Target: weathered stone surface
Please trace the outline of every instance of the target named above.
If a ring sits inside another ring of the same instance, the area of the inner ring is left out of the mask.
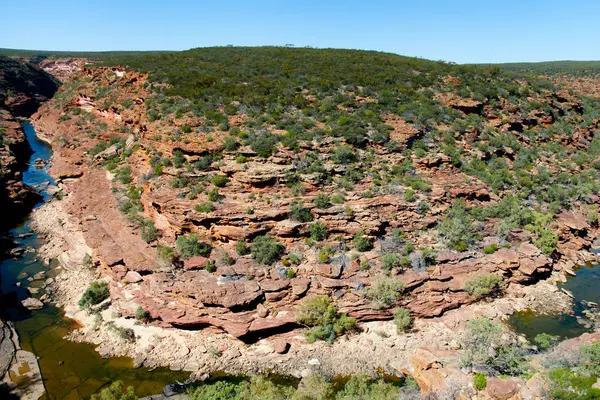
[[[124,277],[123,280],[130,283],[137,283],[142,281],[143,279],[141,275],[138,272],[134,271],[128,271]]]
[[[509,399],[513,396],[518,392],[519,388],[517,381],[509,378],[507,379],[493,378],[488,378],[486,392],[492,399],[501,400],[505,400]]]
[[[184,269],[188,270],[203,269],[205,266],[208,260],[207,258],[200,256],[194,256],[190,258],[185,260],[184,259],[183,265]]]
[[[577,213],[570,211],[564,211],[557,216],[557,222],[566,226],[571,229],[576,230],[585,230],[589,228],[589,225],[585,217]]]

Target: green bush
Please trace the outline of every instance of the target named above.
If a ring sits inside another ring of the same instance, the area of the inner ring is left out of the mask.
[[[365,231],[361,230],[355,235],[353,239],[353,243],[357,251],[363,252],[371,250],[373,246],[372,241],[370,238],[365,235]]]
[[[297,308],[296,313],[297,322],[311,328],[306,332],[307,341],[311,343],[317,340],[323,340],[332,343],[338,336],[356,329],[356,320],[338,312],[335,306],[327,296],[319,296],[304,299]]]
[[[326,225],[322,223],[317,221],[310,225],[310,236],[313,240],[317,241],[321,241],[326,239],[328,235],[327,227]]]
[[[393,312],[394,323],[396,326],[397,332],[400,333],[406,332],[411,326],[413,321],[409,310],[402,308],[398,308]]]
[[[189,258],[193,256],[201,256],[208,257],[212,251],[212,247],[207,243],[199,241],[198,235],[194,234],[190,234],[183,236],[179,236],[176,241],[176,247],[180,254],[183,259]]]
[[[472,223],[472,219],[466,211],[466,203],[462,200],[456,200],[448,210],[437,226],[438,233],[443,242],[450,248],[460,251],[464,251],[468,249],[468,244],[472,242],[474,238],[474,229]]]
[[[235,247],[237,255],[239,256],[243,256],[249,254],[249,250],[244,240],[238,240]]]
[[[224,149],[227,151],[235,151],[237,148],[237,142],[231,137],[227,139],[224,144]]]
[[[463,350],[461,360],[462,364],[480,371],[492,371],[499,375],[520,376],[528,372],[530,368],[526,358],[529,354],[529,350],[519,345],[507,340],[504,329],[501,324],[492,321],[484,317],[469,320],[467,323],[467,327],[463,341]]]
[[[464,286],[464,290],[472,296],[476,300],[493,294],[499,290],[500,286],[503,281],[501,277],[495,274],[490,273],[476,276],[466,282]]]
[[[279,243],[273,238],[269,236],[257,236],[253,241],[251,245],[251,252],[252,256],[258,263],[266,265],[270,265],[274,263],[281,255],[285,247]]]
[[[582,361],[582,369],[586,375],[600,377],[600,341],[594,343],[590,345],[584,345],[580,347],[580,357]]]
[[[92,306],[100,303],[109,297],[109,292],[108,283],[99,281],[93,281],[85,291],[82,296],[78,303],[79,307],[83,309],[88,309]]]
[[[495,243],[493,243],[488,246],[484,248],[484,253],[487,254],[491,254],[495,253],[498,249],[499,248],[497,244]]]
[[[301,380],[296,391],[291,398],[291,400],[326,400],[333,399],[334,393],[334,386],[326,380],[323,376],[315,373],[312,373]]]
[[[115,381],[108,386],[100,390],[100,393],[94,394],[89,398],[92,400],[137,400],[138,398],[135,394],[133,386],[124,387],[126,386],[120,381]]]
[[[291,204],[290,209],[290,219],[303,223],[312,221],[313,217],[309,209],[303,207],[303,203],[300,201],[296,201]]]
[[[147,243],[149,243],[157,239],[158,235],[158,231],[154,224],[152,220],[148,220],[144,219],[145,220],[140,221],[139,225],[141,230],[141,235],[142,239]]]
[[[138,306],[137,310],[136,308],[135,318],[140,321],[145,321],[149,319],[149,313],[146,311],[140,306]]]
[[[132,171],[130,167],[129,166],[125,166],[120,168],[116,171],[116,177],[122,184],[127,185],[131,183],[132,179],[131,175]]]
[[[336,163],[341,164],[348,164],[356,162],[359,159],[353,149],[349,146],[341,146],[336,149],[333,158]]]
[[[392,277],[388,277],[384,275],[380,275],[373,280],[370,287],[366,289],[364,296],[373,302],[373,306],[378,309],[388,308],[394,305],[401,296],[405,288],[404,282]]]
[[[477,391],[481,391],[485,389],[487,386],[487,378],[484,374],[480,373],[476,373],[473,378],[473,383],[474,387]]]
[[[196,386],[195,388],[191,390],[189,394],[190,400],[243,400],[241,394],[244,388],[244,383],[241,384],[232,382],[222,381],[218,381],[214,382],[211,382]]]
[[[318,193],[313,200],[313,204],[316,208],[321,209],[326,209],[330,207],[331,205],[330,201],[330,197],[327,195],[322,193]]]
[[[173,153],[173,165],[178,168],[182,166],[184,164],[185,160],[185,158],[182,152],[178,150],[175,150]]]
[[[400,390],[398,387],[391,383],[386,383],[382,381],[375,381],[365,376],[352,376],[348,382],[344,386],[337,394],[335,398],[337,400],[394,400],[401,399]]]
[[[220,197],[219,189],[216,187],[214,188],[208,192],[207,196],[208,200],[212,202],[217,201],[219,200],[221,196]]]
[[[400,267],[401,266],[401,262],[400,258],[397,254],[393,253],[387,253],[383,255],[380,258],[382,266],[382,269],[386,271],[390,271],[391,269]]]
[[[204,213],[209,213],[215,210],[214,204],[211,202],[207,202],[199,204],[198,203],[195,207],[195,209],[197,212]]]
[[[274,150],[278,140],[276,135],[266,132],[264,132],[256,135],[248,136],[247,141],[252,149],[254,151],[260,156],[264,158],[268,157],[272,154]]]
[[[223,175],[214,175],[211,179],[211,183],[215,186],[220,188],[225,187],[229,180],[227,176]]]

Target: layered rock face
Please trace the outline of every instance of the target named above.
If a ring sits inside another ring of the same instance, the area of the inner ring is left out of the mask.
[[[67,195],[66,206],[79,223],[89,246],[95,250],[91,257],[104,275],[112,277],[111,298],[124,315],[134,316],[138,306],[148,312],[154,324],[190,329],[215,326],[247,341],[297,328],[294,310],[303,298],[325,294],[334,299],[340,310],[361,321],[391,319],[393,307],[405,307],[418,317],[434,317],[477,299],[465,289],[472,278],[490,273],[502,278],[501,287],[530,283],[592,258],[586,250],[599,229],[588,222],[583,202],[572,202],[573,210],[561,215],[551,227],[558,235],[558,249],[550,257],[534,244],[538,233],[512,226],[500,237],[497,231],[498,217],[476,222],[481,242],[465,251],[448,250],[432,230],[457,198],[471,207],[495,206],[511,190],[499,191],[457,167],[451,156],[434,150],[419,156],[402,153],[424,135],[418,126],[396,115],[385,118],[398,149],[374,146],[353,164],[341,162],[340,139],[328,136],[309,142],[299,142],[293,150],[281,147],[271,156],[260,156],[258,150],[217,129],[205,134],[206,118],[182,111],[158,117],[152,113],[157,100],[149,90],[148,76],[118,67],[93,67],[74,73],[54,99],[40,109],[33,119],[38,133],[52,141],[56,154],[50,172],[61,181]],[[456,96],[440,95],[438,100],[464,117],[474,115],[484,119],[487,128],[505,132],[522,132],[524,127],[551,126],[554,114],[537,111],[523,112],[507,101],[492,105],[478,100],[459,100]],[[271,265],[261,264],[251,255],[236,250],[238,241],[248,244],[261,235],[270,235],[284,246],[283,258]],[[386,307],[379,307],[365,292],[385,274],[403,282],[404,293]],[[202,255],[173,257],[176,238],[192,234],[213,249]],[[581,107],[579,100],[550,93],[536,100],[558,115]],[[474,159],[489,157],[471,143],[483,133],[474,127],[455,139]],[[590,126],[563,140],[575,148],[591,141],[597,120]],[[390,179],[383,190],[382,175],[408,163],[410,167],[402,183]],[[363,251],[347,251],[360,232],[374,244]],[[249,116],[240,113],[226,117],[228,126],[246,129]],[[323,225],[329,235],[318,243],[310,233],[316,221]],[[415,193],[407,182],[427,182],[428,190]],[[383,263],[386,252],[399,255],[391,267]],[[496,152],[514,160],[513,150],[506,145]],[[316,206],[318,194],[328,194],[327,204]],[[227,177],[223,185],[209,183],[216,175]],[[402,234],[394,239],[389,236],[395,228]],[[294,216],[294,204],[303,216]],[[219,154],[207,162],[205,156]],[[184,111],[186,101],[178,99]],[[157,229],[148,235],[149,226]],[[235,145],[226,145],[229,137]],[[275,128],[273,134],[284,135]]]

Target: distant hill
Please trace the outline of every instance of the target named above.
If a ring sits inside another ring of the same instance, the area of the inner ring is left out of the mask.
[[[36,50],[13,49],[0,48],[0,55],[10,57],[20,57],[30,59],[34,62],[47,58],[85,58],[91,60],[102,60],[108,57],[139,55],[143,55],[161,53],[165,53],[169,51],[109,51],[91,52],[69,51]]]
[[[600,61],[570,61],[554,61],[531,63],[516,63],[494,64],[479,64],[479,66],[484,66],[489,67],[493,66],[498,67],[504,70],[512,71],[522,73],[530,73],[542,75],[565,75],[583,76],[592,75],[600,73]]]

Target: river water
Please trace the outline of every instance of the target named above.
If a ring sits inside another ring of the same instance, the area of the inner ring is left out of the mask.
[[[142,396],[161,393],[164,386],[177,380],[183,381],[189,377],[189,373],[158,369],[151,370],[144,368],[134,369],[132,360],[128,358],[113,358],[103,359],[94,349],[94,345],[75,343],[62,338],[77,326],[74,320],[65,319],[63,311],[52,305],[46,304],[43,309],[29,313],[9,304],[8,313],[16,328],[22,348],[37,355],[46,392],[46,399],[83,399],[93,394],[112,381],[119,380],[134,387],[137,395]],[[19,301],[30,296],[28,288],[32,288],[38,292],[31,295],[38,298],[44,294],[43,281],[60,273],[54,262],[46,267],[35,251],[44,243],[31,229],[29,219],[11,231],[21,249],[26,249],[24,255],[16,260],[10,258],[0,263],[0,274],[2,274],[2,289],[5,294],[17,297]],[[40,191],[45,202],[52,197],[45,189],[55,183],[45,168],[36,168],[34,164],[35,159],[49,160],[52,154],[50,146],[37,139],[33,126],[26,122],[23,126],[33,152],[27,170],[23,171],[24,182]],[[44,272],[44,279],[33,279],[39,272]]]
[[[567,282],[558,286],[572,293],[574,301],[573,314],[545,315],[537,314],[530,311],[517,312],[509,318],[508,323],[515,331],[524,335],[531,340],[540,333],[545,333],[557,336],[563,339],[572,338],[592,330],[587,316],[586,311],[598,312],[591,309],[589,301],[596,304],[600,303],[600,264],[584,266],[577,269],[576,276],[568,277]]]

